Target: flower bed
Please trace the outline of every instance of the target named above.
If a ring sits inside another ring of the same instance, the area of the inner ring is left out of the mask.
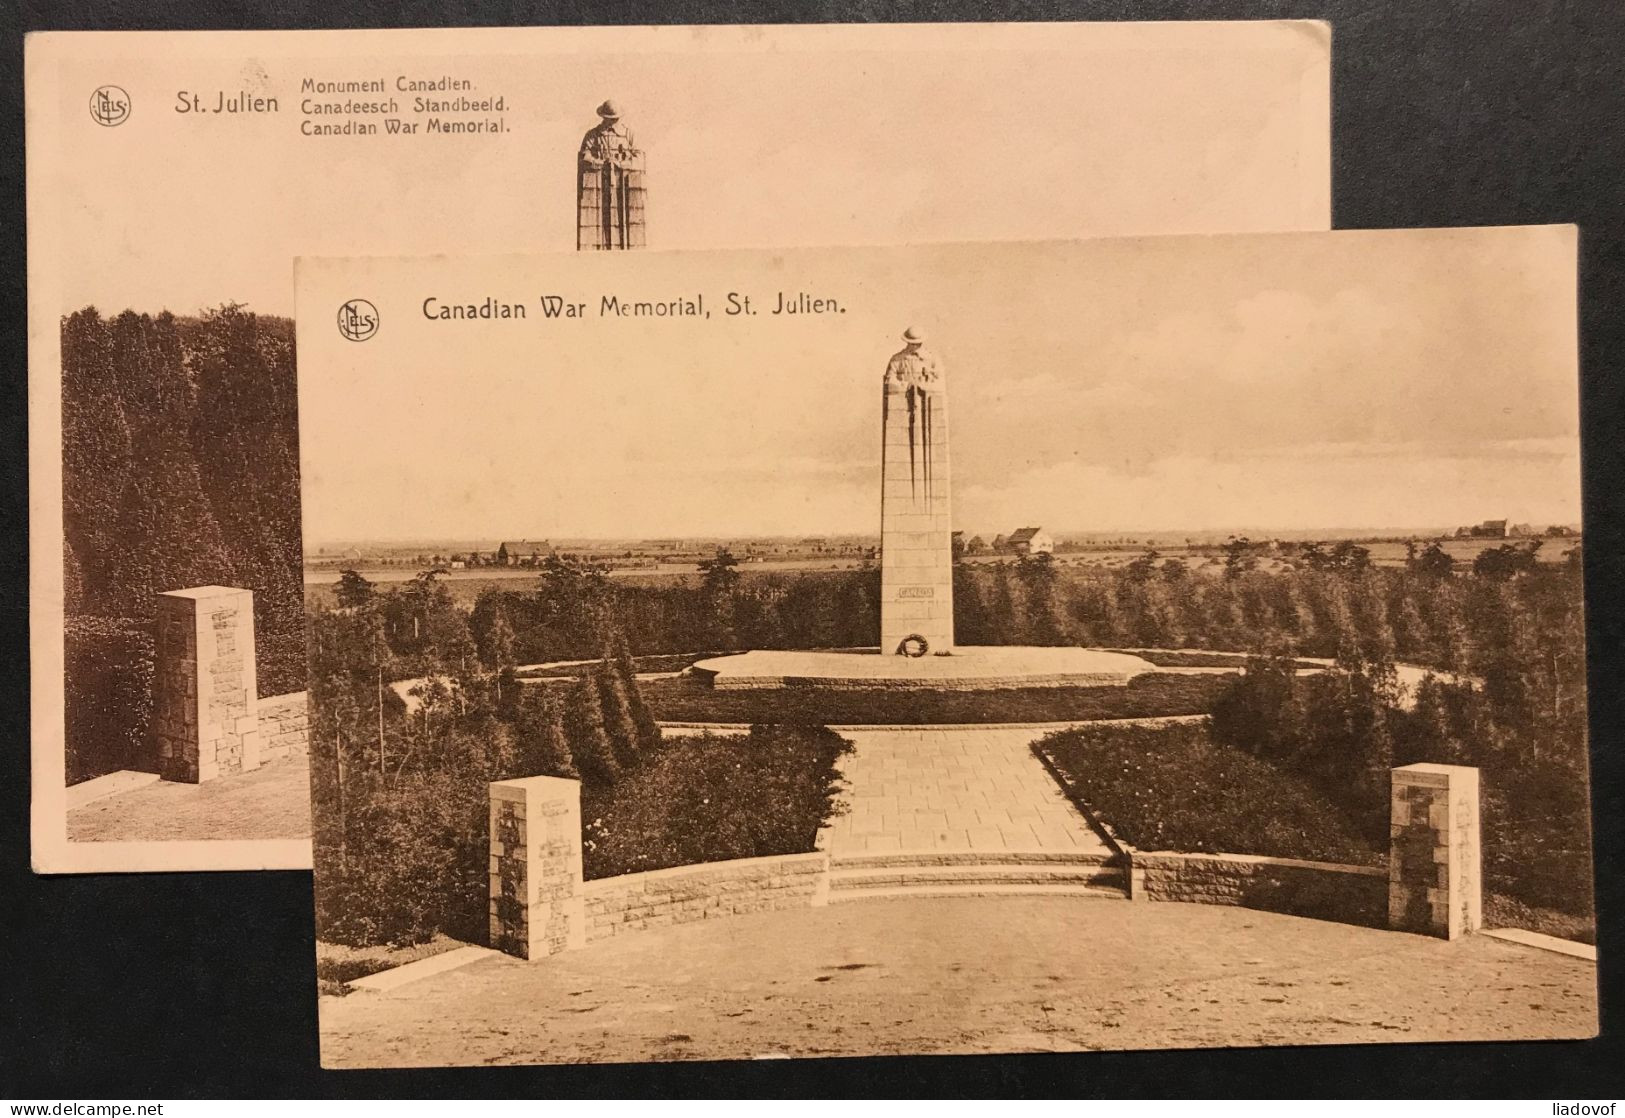
[[[836,761],[851,745],[826,728],[758,725],[747,736],[709,734],[673,739],[612,785],[582,788],[584,876],[590,880],[649,870],[736,859],[812,852],[819,827],[844,808],[837,798]]]
[[[1342,812],[1305,782],[1239,750],[1212,742],[1206,725],[1180,724],[1162,727],[1083,727],[1057,732],[1035,744],[1074,795],[1088,802],[1126,843],[1141,850],[1248,854],[1362,865],[1378,864],[1385,855],[1364,842]]]

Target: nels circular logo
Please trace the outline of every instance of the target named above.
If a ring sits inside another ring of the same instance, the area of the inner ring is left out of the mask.
[[[90,113],[93,120],[104,127],[114,127],[126,122],[132,109],[129,95],[122,88],[115,85],[104,85],[93,91],[89,104]]]
[[[352,299],[342,304],[338,311],[337,320],[340,333],[349,341],[362,342],[368,340],[377,332],[379,324],[379,314],[375,306],[366,299]]]

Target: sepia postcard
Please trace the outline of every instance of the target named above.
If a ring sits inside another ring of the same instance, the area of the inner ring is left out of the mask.
[[[1329,27],[1314,22],[517,29],[242,33],[45,33],[26,47],[30,346],[33,863],[38,872],[308,867],[307,726],[291,276],[295,256],[765,247],[1327,228],[1329,221]],[[198,645],[218,638],[225,657],[204,675]]]
[[[296,307],[321,1051],[328,1067],[470,1065],[1592,1037],[1597,1027],[1581,560],[1575,230],[1572,226],[661,253],[298,261]],[[223,594],[173,608],[198,641],[199,672],[240,653],[247,609]]]

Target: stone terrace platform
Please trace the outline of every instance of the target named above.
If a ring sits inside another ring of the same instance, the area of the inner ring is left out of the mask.
[[[879,649],[854,651],[802,651],[760,650],[699,661],[689,670],[696,676],[709,679],[717,689],[864,689],[981,690],[1060,686],[1125,686],[1137,674],[1158,670],[1150,662],[1133,655],[1067,647],[971,646],[955,648],[951,655],[912,658],[880,654]]]
[[[229,775],[199,784],[153,781],[68,809],[67,834],[71,842],[97,842],[308,839],[311,833],[308,757],[302,753],[264,764],[250,773]]]
[[[922,897],[777,911],[660,928],[594,945],[535,964],[499,955],[386,992],[320,999],[321,1063],[331,1068],[922,1054],[1583,1038],[1597,1033],[1597,964],[1479,935],[1453,942],[1232,907],[1101,902],[1061,896],[1028,896],[999,901]]]

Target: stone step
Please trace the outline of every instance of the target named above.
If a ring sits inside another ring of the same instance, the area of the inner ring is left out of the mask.
[[[831,865],[834,871],[901,867],[1033,865],[1099,866],[1116,866],[1120,860],[1114,854],[1090,851],[1026,851],[925,850],[900,852],[832,854]]]
[[[1127,895],[1123,890],[1079,885],[994,884],[928,884],[923,885],[831,891],[828,898],[829,904],[846,903],[863,900],[946,897],[1034,896],[1127,901]]]
[[[833,868],[830,879],[831,891],[947,884],[952,885],[1095,885],[1121,888],[1125,884],[1122,869],[1101,865],[1027,864],[1005,864],[990,866],[966,865],[942,866],[899,866],[856,869]]]

